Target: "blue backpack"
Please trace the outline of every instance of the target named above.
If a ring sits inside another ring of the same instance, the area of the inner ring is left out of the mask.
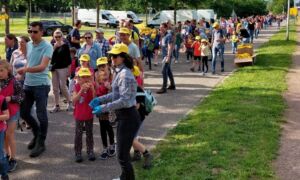
[[[145,106],[145,112],[146,114],[144,115],[149,115],[153,110],[156,105],[157,105],[157,101],[155,97],[153,96],[151,91],[149,90],[144,90],[144,92],[137,92],[137,95],[135,96],[141,96],[145,97],[145,101],[143,105]]]

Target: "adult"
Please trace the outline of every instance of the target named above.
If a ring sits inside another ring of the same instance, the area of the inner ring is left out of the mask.
[[[121,42],[127,45],[129,50],[129,54],[134,61],[135,65],[137,65],[142,72],[144,72],[144,68],[142,64],[141,58],[140,51],[137,45],[131,40],[130,39],[131,34],[131,30],[127,28],[120,28],[119,33]]]
[[[80,47],[80,40],[81,38],[80,33],[79,31],[82,25],[82,22],[79,20],[78,19],[75,23],[75,27],[72,30],[68,36],[70,37],[68,38],[70,42],[70,47],[75,47],[76,49],[80,49],[81,45]]]
[[[104,30],[102,28],[98,28],[95,32],[96,32],[96,37],[95,42],[97,42],[100,46],[100,47],[102,50],[102,56],[108,57],[106,56],[108,56],[108,52],[110,49],[109,43],[108,40],[105,39],[104,34]]]
[[[15,35],[13,34],[7,34],[6,36],[5,34],[5,38],[6,52],[6,59],[9,63],[10,62],[12,54],[17,48],[18,50],[18,41]]]
[[[27,63],[27,47],[26,49],[27,44],[30,40],[29,37],[25,36],[21,36],[19,39],[19,48],[13,52],[11,58],[10,63],[12,66],[12,72],[16,79],[22,83],[23,85],[24,81],[24,76],[21,75],[17,73],[17,70],[20,68],[25,67],[25,66]]]
[[[32,127],[33,137],[27,148],[31,150],[30,157],[37,157],[45,151],[45,141],[47,136],[48,124],[47,106],[48,98],[48,94],[50,90],[49,68],[49,64],[52,57],[53,49],[52,45],[46,41],[42,38],[43,34],[43,26],[41,22],[31,22],[28,32],[32,40],[32,41],[27,44],[27,59],[28,61],[26,67],[21,68],[16,71],[20,74],[25,74],[24,88],[25,96],[21,109],[21,117]],[[39,123],[37,121],[31,114],[31,110],[34,103],[36,104],[36,112]]]
[[[139,48],[139,41],[140,37],[139,36],[139,32],[138,30],[134,25],[132,20],[127,21],[125,23],[125,27],[129,29],[131,31],[130,38],[132,42],[134,42]]]
[[[60,94],[60,90],[66,99],[68,103],[67,107],[67,111],[71,111],[72,109],[72,104],[70,94],[68,93],[68,89],[66,84],[68,76],[69,76],[69,67],[71,64],[71,58],[69,46],[63,40],[63,34],[61,30],[56,30],[53,35],[53,38],[55,41],[53,48],[54,50],[51,62],[51,68],[50,70],[52,74],[52,78],[53,92],[55,101],[55,105],[51,111],[49,112],[53,113],[57,112],[61,110],[59,104]]]
[[[93,34],[89,31],[84,34],[84,38],[86,43],[83,46],[78,52],[78,56],[76,57],[80,57],[83,54],[88,54],[90,57],[90,66],[95,72],[97,71],[97,67],[96,62],[98,58],[102,57],[102,50],[99,44],[93,41]]]
[[[168,25],[165,23],[163,23],[160,27],[160,31],[162,39],[161,42],[161,49],[163,61],[162,60],[163,67],[162,71],[163,79],[163,83],[162,88],[158,91],[157,92],[158,94],[162,94],[167,92],[167,89],[174,90],[176,89],[175,83],[173,75],[171,68],[171,62],[172,54],[174,47],[174,38],[171,32],[168,32]],[[168,77],[170,80],[170,85],[171,86],[167,87],[168,81]]]
[[[250,18],[248,25],[248,30],[250,37],[250,43],[253,43],[255,28],[255,23],[252,18],[251,20]]]
[[[212,62],[212,74],[215,74],[216,70],[216,63],[218,52],[221,60],[221,72],[224,72],[224,54],[225,46],[224,48],[225,40],[225,39],[223,31],[220,27],[219,23],[215,22],[213,25],[214,31],[213,29],[212,38],[212,53],[213,57]]]
[[[136,108],[136,100],[137,84],[132,72],[131,71],[133,68],[133,62],[128,53],[129,51],[127,45],[123,44],[116,44],[109,53],[114,67],[114,78],[112,86],[112,92],[106,95],[99,97],[95,98],[90,104],[93,109],[93,113],[98,114],[113,111],[117,112],[116,113],[118,123],[117,130],[117,143],[118,141],[117,150],[118,160],[121,167],[122,173],[120,177],[121,180],[135,180],[134,171],[131,162],[130,155],[130,151],[133,141],[134,137],[138,130],[140,123],[140,117],[138,112]]]

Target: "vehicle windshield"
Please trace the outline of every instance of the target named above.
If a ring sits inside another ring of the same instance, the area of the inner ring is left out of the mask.
[[[115,19],[115,17],[111,14],[106,14],[106,16],[110,19]]]
[[[132,19],[137,19],[139,18],[135,15],[137,14],[131,14],[131,13],[127,15],[131,16]]]

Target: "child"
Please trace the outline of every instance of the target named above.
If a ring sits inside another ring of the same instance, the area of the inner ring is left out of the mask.
[[[200,49],[201,51],[201,55],[202,67],[203,75],[208,72],[208,57],[210,54],[211,53],[210,48],[209,42],[205,39],[202,39],[201,41],[201,45]],[[206,67],[206,70],[203,68]]]
[[[132,161],[137,161],[141,160],[141,158],[142,154],[144,158],[144,162],[143,167],[145,169],[149,169],[150,167],[151,169],[153,156],[151,154],[142,143],[139,142],[138,137],[138,132],[137,132],[134,139],[132,146],[133,146],[134,152],[132,159]],[[136,108],[137,108],[141,118],[141,122],[145,121],[144,120],[146,115],[145,102],[145,96],[139,96],[137,95],[136,99],[137,103]],[[134,66],[133,71],[133,75],[134,75],[136,79],[140,76],[140,72],[137,66]],[[138,93],[143,93],[144,91],[138,83],[137,92]],[[139,129],[141,129],[142,123],[141,123]]]
[[[20,115],[20,103],[22,102],[24,95],[22,85],[19,81],[16,80],[11,71],[10,64],[6,61],[4,61],[0,60],[0,95],[4,97],[7,103],[9,111],[10,117],[9,115],[9,119],[7,122],[7,128],[5,134],[5,148],[9,161],[9,167],[8,171],[10,172],[14,171],[17,165],[17,162],[15,158],[16,152],[16,144],[14,136],[14,132]]]
[[[192,46],[193,42],[193,35],[191,34],[189,34],[187,40],[186,38],[185,45],[187,58],[186,62],[189,63],[190,61],[189,59],[193,57],[193,50]]]
[[[231,25],[228,25],[226,29],[226,39],[227,37],[228,41],[233,33],[233,27],[232,29]]]
[[[111,157],[115,156],[116,152],[116,147],[114,139],[114,132],[112,127],[109,121],[109,113],[99,114],[99,116],[100,132],[104,150],[102,152],[100,156],[100,159],[105,160],[109,157]],[[108,61],[106,57],[102,57],[97,60],[97,64],[98,70],[96,80],[97,78],[97,87],[96,94],[98,97],[101,96],[108,94],[111,90],[111,80],[107,64],[108,64]],[[107,135],[108,135],[110,144],[109,148],[108,146],[107,139]]]
[[[74,89],[75,81],[75,76],[76,70],[79,66],[79,62],[77,57],[76,56],[76,50],[77,52],[76,48],[72,47],[71,49],[70,47],[70,51],[72,62],[71,61],[70,72],[70,77],[69,90],[69,94],[72,95]]]
[[[194,50],[194,59],[192,67],[190,70],[193,72],[195,71],[195,66],[198,66],[198,71],[202,70],[201,69],[200,67],[201,57],[201,53],[200,48],[201,44],[200,42],[201,38],[200,36],[196,36],[194,43],[193,41],[192,47]]]
[[[237,45],[239,40],[237,32],[233,31],[232,38],[231,36],[232,48],[232,53],[235,54],[237,50]]]
[[[75,71],[76,73],[75,74],[78,72],[81,67],[86,68],[88,68],[90,70],[91,74],[91,78],[95,77],[94,76],[94,72],[93,68],[90,67],[90,56],[87,54],[82,54],[79,59],[80,63],[80,67],[77,67],[76,71]]]
[[[4,96],[0,95],[0,169],[1,179],[4,180],[8,180],[9,178],[7,172],[8,174],[8,163],[7,158],[3,150],[4,148],[4,142],[6,127],[6,122],[9,118],[9,114],[8,105],[6,101]],[[0,60],[3,61],[7,61],[5,60]]]
[[[75,86],[75,90],[73,94],[73,102],[75,106],[74,113],[75,123],[76,121],[75,140],[74,146],[75,152],[75,161],[79,163],[83,161],[81,153],[82,149],[82,141],[83,127],[85,127],[86,135],[86,142],[88,158],[91,162],[95,160],[94,150],[93,131],[93,117],[92,110],[89,105],[90,101],[96,96],[95,88],[92,82],[92,75],[91,71],[87,68],[80,68],[78,72],[78,82]]]

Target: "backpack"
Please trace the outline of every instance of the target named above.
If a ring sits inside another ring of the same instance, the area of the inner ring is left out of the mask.
[[[155,97],[153,96],[151,91],[149,90],[144,90],[144,92],[137,92],[137,96],[143,96],[145,97],[145,101],[143,105],[145,106],[145,115],[149,115],[153,110],[156,105],[157,105],[157,101]]]

